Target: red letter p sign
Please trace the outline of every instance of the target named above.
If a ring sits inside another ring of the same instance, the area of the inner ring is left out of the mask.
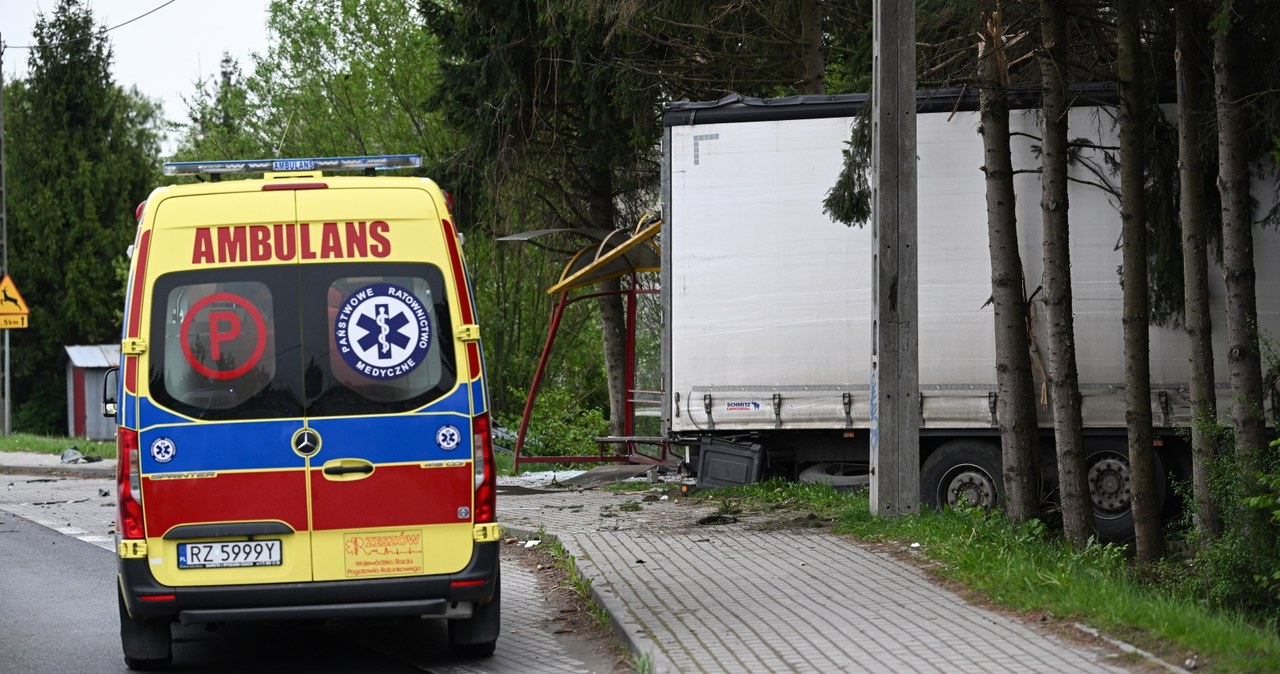
[[[182,324],[180,331],[180,342],[185,357],[194,370],[211,379],[226,380],[237,378],[247,373],[260,361],[266,347],[266,326],[261,312],[252,302],[237,294],[222,292],[211,294],[198,301],[191,307]],[[241,314],[250,316],[256,329],[253,335],[245,335]],[[206,337],[208,344],[208,350],[193,348],[193,344],[200,347]],[[233,305],[231,309],[225,308],[227,304]],[[218,308],[212,308],[215,303],[219,304]]]

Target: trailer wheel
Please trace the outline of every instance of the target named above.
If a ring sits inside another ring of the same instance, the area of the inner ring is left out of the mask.
[[[1124,439],[1107,438],[1088,443],[1085,466],[1090,497],[1094,513],[1095,526],[1099,539],[1104,542],[1119,542],[1131,539],[1134,535],[1134,525],[1130,487],[1130,467],[1127,444]],[[1163,466],[1158,454],[1153,454],[1156,474],[1156,499],[1163,506],[1167,486]]]
[[[945,506],[957,507],[963,505],[978,506],[989,512],[1000,505],[1004,489],[1001,468],[1000,450],[992,444],[978,440],[955,440],[942,445],[929,456],[922,467],[920,477],[922,501],[927,505],[939,509]]]
[[[829,484],[838,489],[850,489],[867,486],[870,480],[869,469],[865,463],[839,462],[822,462],[813,465],[800,472],[797,479],[800,483]]]

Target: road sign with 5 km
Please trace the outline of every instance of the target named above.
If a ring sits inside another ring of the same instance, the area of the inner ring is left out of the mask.
[[[0,329],[28,328],[28,318],[29,310],[21,295],[10,277],[6,274],[0,282]]]

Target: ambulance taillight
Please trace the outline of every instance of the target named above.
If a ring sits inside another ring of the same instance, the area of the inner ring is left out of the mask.
[[[495,470],[489,414],[480,414],[473,419],[473,459],[475,479],[474,523],[491,523],[496,521],[496,497]]]
[[[120,427],[117,434],[117,492],[118,496],[117,529],[120,536],[125,539],[145,539],[141,502],[140,456],[137,431]]]

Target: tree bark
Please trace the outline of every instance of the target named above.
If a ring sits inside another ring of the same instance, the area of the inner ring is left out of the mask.
[[[1066,90],[1062,69],[1066,69],[1067,23],[1065,4],[1057,0],[1040,0],[1041,18],[1041,47],[1038,54],[1043,90],[1042,119],[1042,184],[1043,246],[1047,331],[1049,355],[1049,386],[1052,402],[1060,497],[1065,538],[1077,549],[1083,549],[1095,532],[1086,476],[1077,367],[1075,351],[1068,222],[1067,144],[1068,140]]]
[[[987,25],[979,58],[981,132],[984,146],[984,165],[994,317],[997,387],[997,416],[1001,437],[1003,480],[1006,493],[1005,511],[1010,523],[1019,524],[1037,517],[1039,502],[1039,480],[1035,458],[1038,451],[1038,424],[1029,347],[1028,319],[1023,270],[1019,251],[1010,139],[1009,103],[1007,98],[1008,66],[1002,14],[997,10]]]
[[[608,293],[596,299],[601,321],[604,363],[607,376],[608,394],[610,410],[610,435],[620,436],[625,434],[626,421],[625,417],[626,377],[626,322],[624,310],[624,299],[620,293],[621,283],[617,278],[599,284],[598,292]],[[616,210],[613,200],[613,177],[607,167],[598,167],[591,174],[591,190],[588,196],[588,216],[592,227],[610,231],[615,228]],[[625,445],[614,445],[620,452]]]
[[[1201,147],[1203,137],[1198,119],[1201,109],[1198,75],[1203,70],[1203,60],[1192,31],[1206,23],[1202,13],[1196,12],[1196,0],[1179,0],[1176,9],[1177,50],[1175,56],[1177,71],[1180,178],[1180,218],[1182,230],[1184,281],[1184,306],[1190,365],[1190,393],[1193,415],[1191,430],[1193,470],[1193,495],[1195,524],[1203,539],[1211,540],[1221,536],[1223,527],[1220,511],[1211,487],[1211,471],[1219,453],[1216,431],[1217,413],[1211,314],[1209,310],[1209,298],[1206,229],[1208,217],[1202,178],[1205,168]]]
[[[610,294],[599,297],[597,301],[600,313],[610,406],[610,434],[618,436],[625,435],[626,420],[625,413],[626,380],[626,325],[624,307],[624,300],[621,294]],[[598,292],[620,291],[623,287],[619,278],[599,283]],[[624,445],[614,445],[620,451]]]
[[[1123,331],[1126,387],[1126,425],[1128,438],[1131,506],[1135,528],[1136,558],[1139,562],[1153,562],[1163,556],[1159,503],[1156,491],[1156,467],[1152,435],[1149,351],[1149,312],[1144,171],[1145,142],[1143,134],[1144,102],[1140,53],[1138,0],[1120,0],[1117,4],[1117,81],[1120,92],[1120,159],[1123,278]]]
[[[1247,93],[1239,75],[1243,71],[1242,32],[1234,23],[1215,38],[1213,60],[1219,143],[1218,186],[1221,198],[1223,237],[1223,270],[1225,281],[1228,367],[1232,391],[1232,417],[1235,434],[1235,454],[1247,496],[1258,495],[1259,489],[1255,475],[1262,470],[1262,456],[1266,445],[1259,340],[1256,328],[1257,313],[1251,203],[1246,133],[1242,98]],[[1236,13],[1243,11],[1237,4],[1222,11]],[[1268,527],[1260,526],[1258,535]]]
[[[800,21],[804,52],[803,69],[799,90],[805,94],[824,94],[825,61],[823,43],[822,18],[820,0],[802,0],[800,7]]]

